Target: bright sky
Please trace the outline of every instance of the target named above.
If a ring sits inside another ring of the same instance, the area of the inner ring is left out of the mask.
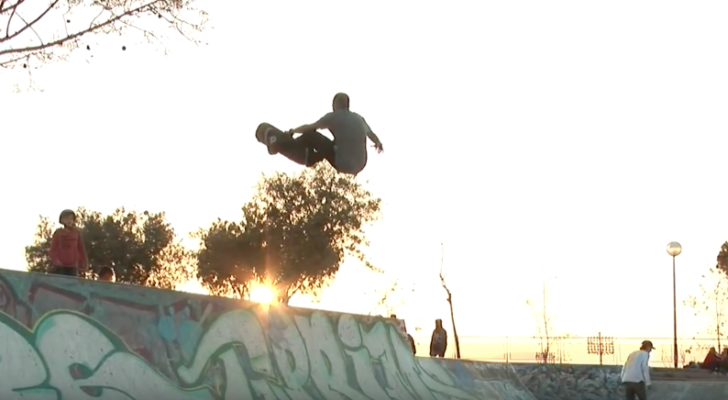
[[[541,269],[552,278],[550,307],[558,332],[587,336],[599,331],[616,336],[670,337],[672,333],[672,273],[665,245],[676,239],[685,249],[677,259],[678,302],[697,292],[700,277],[713,264],[721,243],[728,239],[725,211],[728,85],[726,2],[450,1],[446,2],[280,1],[200,2],[210,13],[213,26],[203,37],[210,45],[199,48],[173,39],[169,57],[121,38],[94,38],[94,58],[79,52],[72,62],[49,65],[35,74],[46,93],[0,96],[3,113],[3,206],[6,211],[0,259],[5,268],[24,269],[23,246],[30,242],[39,214],[55,217],[61,209],[82,206],[105,212],[119,206],[165,212],[182,235],[219,218],[235,218],[261,172],[299,169],[281,157],[271,157],[254,138],[254,128],[264,120],[284,129],[315,121],[330,109],[332,95],[343,90],[352,96],[352,109],[364,115],[385,144],[385,154],[374,154],[360,179],[385,200],[386,219],[372,230],[370,256],[390,275],[378,278],[348,264],[319,307],[367,314],[374,306],[374,298],[358,295],[397,277],[418,287],[397,314],[429,331],[435,318],[449,318],[438,276],[440,236],[445,244],[445,261],[461,335],[532,335],[535,331],[534,317],[524,301],[540,298]],[[680,304],[678,329],[683,337],[704,331],[705,324]],[[2,72],[3,90],[19,76]]]

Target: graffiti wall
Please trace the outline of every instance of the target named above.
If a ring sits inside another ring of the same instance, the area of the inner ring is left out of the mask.
[[[262,399],[266,400],[355,399],[443,400],[448,399],[501,399],[493,393],[516,393],[515,399],[531,400],[521,388],[488,378],[494,376],[472,366],[453,367],[446,362],[413,358],[400,324],[393,320],[301,309],[260,305],[241,301],[65,277],[0,270],[0,400],[31,399],[126,399],[146,400],[185,399]]]

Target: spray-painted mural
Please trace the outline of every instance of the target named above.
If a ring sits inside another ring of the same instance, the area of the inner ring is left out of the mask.
[[[478,378],[486,374],[473,367],[449,367],[447,362],[414,358],[399,326],[391,320],[282,307],[267,307],[239,301],[70,278],[7,271],[0,275],[0,400],[31,399],[113,399],[157,400],[174,399],[263,399],[267,400],[324,399],[472,400],[487,398],[493,400],[496,393],[506,392],[514,399],[533,400],[528,391],[515,384]]]

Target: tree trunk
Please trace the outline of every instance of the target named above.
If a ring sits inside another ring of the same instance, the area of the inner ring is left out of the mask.
[[[720,337],[721,339],[720,323],[718,323],[717,326],[717,341],[719,352],[721,348],[721,342]]]
[[[460,346],[459,341],[459,337],[457,331],[455,322],[453,305],[451,296],[449,296],[448,301],[450,309],[451,319],[452,324],[456,350],[456,358],[459,359],[461,358]]]

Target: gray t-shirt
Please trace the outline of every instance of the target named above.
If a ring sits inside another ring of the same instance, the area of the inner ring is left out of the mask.
[[[356,175],[366,166],[367,160],[367,135],[372,131],[363,117],[356,113],[348,110],[338,110],[327,114],[318,121],[318,124],[330,131],[334,138],[336,148],[335,159],[336,168],[342,172]]]

